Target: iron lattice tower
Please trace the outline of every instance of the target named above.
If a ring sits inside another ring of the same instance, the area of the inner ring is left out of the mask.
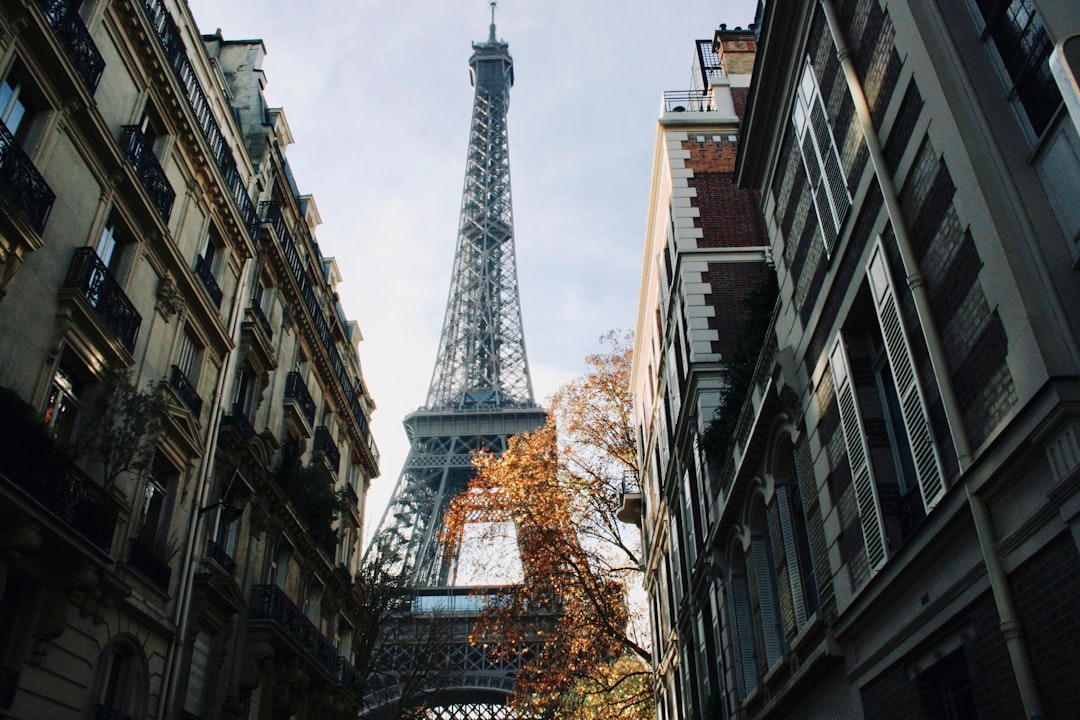
[[[507,125],[509,91],[513,84],[513,64],[506,42],[496,39],[493,15],[487,42],[475,43],[469,63],[474,101],[456,251],[438,354],[424,407],[404,419],[411,449],[376,534],[375,551],[393,558],[400,572],[414,588],[454,585],[454,541],[442,538],[443,514],[452,496],[464,489],[472,475],[470,452],[481,448],[501,453],[512,435],[536,429],[546,421],[546,412],[535,403],[527,361],[520,308],[514,245]]]

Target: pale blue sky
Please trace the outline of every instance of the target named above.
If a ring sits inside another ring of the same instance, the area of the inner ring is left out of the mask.
[[[265,41],[268,102],[283,107],[297,143],[287,151],[301,192],[313,194],[324,222],[316,234],[324,255],[335,257],[345,278],[339,289],[347,316],[358,321],[365,339],[360,349],[365,378],[378,406],[372,428],[382,455],[382,476],[374,481],[368,503],[367,532],[378,522],[409,448],[400,420],[424,402],[435,358],[452,268],[472,100],[467,67],[472,41],[488,37],[489,7],[485,0],[188,0],[202,33],[221,29],[226,39],[259,38]],[[501,0],[496,17],[497,35],[509,43],[516,67],[508,120],[519,284],[527,348],[536,399],[542,404],[561,383],[582,372],[584,356],[598,349],[598,337],[611,328],[633,328],[636,318],[649,184],[662,91],[689,89],[695,38],[709,38],[720,23],[745,27],[752,19],[756,0]]]

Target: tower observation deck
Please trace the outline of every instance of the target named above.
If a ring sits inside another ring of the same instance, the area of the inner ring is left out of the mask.
[[[473,475],[471,452],[483,449],[501,454],[511,436],[539,428],[548,415],[534,400],[525,347],[518,290],[511,197],[507,115],[514,72],[508,44],[495,37],[494,10],[487,41],[473,43],[469,64],[474,100],[455,257],[439,347],[425,405],[403,419],[411,448],[369,550],[385,557],[395,575],[399,574],[419,597],[462,593],[455,583],[457,538],[443,538],[443,515],[451,499],[465,488]],[[503,699],[512,687],[513,671],[488,665],[474,657],[460,668],[455,696],[461,701],[475,688],[477,701],[490,704],[492,693]],[[462,647],[447,656],[472,656]],[[467,632],[456,639],[463,646],[467,641]],[[503,710],[490,716],[506,717]],[[485,717],[471,710],[470,716]]]

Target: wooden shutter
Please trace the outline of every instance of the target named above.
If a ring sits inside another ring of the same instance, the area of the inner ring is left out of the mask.
[[[884,564],[887,558],[886,538],[877,489],[869,459],[866,437],[851,378],[850,366],[842,335],[837,338],[830,355],[830,363],[854,488],[871,573],[877,572]]]
[[[805,595],[799,563],[799,553],[795,536],[795,527],[788,487],[784,485],[776,485],[775,496],[783,545],[787,562],[786,567],[791,590],[793,610],[797,629],[803,627],[807,620],[807,612],[805,600]]]
[[[750,550],[750,561],[755,577],[759,599],[759,610],[763,633],[767,667],[771,668],[782,658],[784,651],[784,638],[781,619],[779,617],[775,577],[773,569],[770,550],[765,535],[756,535],[752,540]]]
[[[925,509],[929,513],[945,494],[944,476],[938,451],[933,439],[925,397],[917,379],[909,343],[907,338],[882,242],[878,237],[867,271],[867,275],[883,337],[913,455],[916,473]]]
[[[745,577],[736,575],[725,585],[725,603],[727,607],[728,631],[731,642],[734,661],[734,670],[739,698],[743,699],[756,689],[758,684],[756,664],[753,646],[749,591]]]

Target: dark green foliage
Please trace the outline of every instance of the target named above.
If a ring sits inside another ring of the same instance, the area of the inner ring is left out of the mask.
[[[752,383],[759,356],[764,346],[778,293],[775,275],[770,270],[743,300],[749,314],[740,328],[735,348],[729,361],[724,364],[725,383],[715,415],[706,428],[700,439],[701,445],[710,460],[718,460],[727,455],[731,450],[741,411]]]
[[[278,471],[278,479],[297,515],[317,542],[330,554],[337,541],[331,525],[343,515],[350,502],[344,490],[336,491],[334,476],[321,460],[315,458],[305,466],[301,460],[305,449],[304,442],[290,437],[284,441],[282,448],[282,459]]]
[[[109,487],[123,472],[142,477],[151,469],[156,451],[156,439],[161,429],[167,403],[158,386],[152,384],[139,391],[130,369],[114,369],[107,372],[95,389],[93,403],[88,417],[80,423],[77,434],[64,449],[76,463],[85,458],[99,463],[105,487]]]

